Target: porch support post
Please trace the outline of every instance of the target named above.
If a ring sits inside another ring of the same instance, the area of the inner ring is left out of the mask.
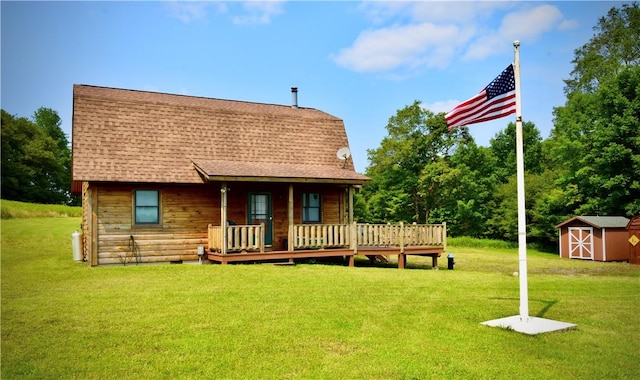
[[[90,251],[89,256],[87,259],[92,267],[98,265],[98,216],[97,212],[98,204],[98,191],[96,187],[89,185],[89,198],[88,202],[90,206],[89,215],[89,222],[88,220],[90,235]]]
[[[227,189],[227,183],[223,182],[220,189],[221,195],[221,235],[222,240],[221,245],[221,254],[224,255],[227,253]],[[226,264],[225,260],[223,260],[223,264]]]
[[[349,186],[348,191],[348,222],[349,224],[353,224],[354,220],[353,209],[353,194],[354,190],[353,186]]]
[[[350,229],[351,235],[350,247],[354,252],[354,257],[357,253],[357,229],[356,225],[354,221],[353,210],[353,201],[354,187],[350,185],[348,188],[348,224]]]
[[[290,184],[288,194],[288,231],[287,250],[291,252],[293,251],[294,243],[294,201],[293,184]]]

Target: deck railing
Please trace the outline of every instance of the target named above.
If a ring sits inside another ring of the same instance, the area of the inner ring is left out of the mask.
[[[446,223],[438,224],[405,224],[401,222],[398,224],[356,224],[357,246],[380,247],[385,247],[396,246],[400,247],[413,246],[441,246],[446,250]]]
[[[295,224],[289,236],[293,245],[284,249],[305,249],[348,248],[357,250],[357,247],[402,247],[416,246],[443,247],[446,251],[446,223],[440,224],[400,224],[364,224],[360,223],[348,224]],[[223,238],[223,229],[219,226],[210,225],[208,227],[208,241],[210,250],[224,254],[231,252],[259,251],[264,253],[264,224],[256,225],[235,225],[226,227],[226,236]],[[226,245],[221,244],[226,238]]]
[[[209,249],[215,252],[219,252],[225,254],[231,252],[255,251],[264,252],[264,224],[254,225],[239,225],[227,226],[225,232],[221,226],[216,226],[209,224],[208,229],[208,237]],[[222,243],[226,239],[226,244]]]
[[[347,224],[299,224],[293,226],[293,231],[292,235],[293,243],[293,249],[338,248],[347,248],[351,246],[350,234],[351,230],[351,226]]]
[[[358,246],[375,247],[436,246],[441,246],[446,249],[446,223],[440,224],[406,224],[402,223],[396,224],[365,224],[359,223],[351,225],[345,224],[320,224],[316,225],[298,224],[293,226],[293,249],[336,248],[354,248]],[[352,242],[352,236],[357,237]]]

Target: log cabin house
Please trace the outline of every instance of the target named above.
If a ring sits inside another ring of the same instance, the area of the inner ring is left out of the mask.
[[[370,179],[356,172],[348,150],[348,140],[343,121],[320,110],[297,106],[297,89],[292,88],[293,105],[277,105],[82,85],[73,87],[72,160],[72,189],[82,195],[82,247],[84,260],[91,265],[207,260],[224,264],[239,261],[288,260],[310,257],[344,256],[352,266],[354,255],[398,255],[398,265],[403,268],[408,254],[431,255],[435,268],[437,258],[446,246],[446,225],[375,225],[355,223],[353,219],[353,193]]]

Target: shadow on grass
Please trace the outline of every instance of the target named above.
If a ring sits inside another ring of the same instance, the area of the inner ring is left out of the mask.
[[[530,299],[529,301],[539,302],[543,304],[544,304],[543,308],[536,314],[534,316],[539,318],[543,318],[546,313],[555,305],[559,302],[558,300],[554,300],[550,301],[537,299]],[[519,303],[520,298],[510,298],[496,297],[491,297],[490,299],[497,300],[501,300],[518,301]]]

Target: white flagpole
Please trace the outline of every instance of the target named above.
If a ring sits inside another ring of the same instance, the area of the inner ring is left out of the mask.
[[[526,229],[524,171],[523,136],[521,105],[520,71],[519,52],[520,42],[516,40],[514,44],[514,70],[516,105],[516,149],[517,173],[518,231],[519,271],[520,293],[520,314],[513,316],[483,322],[484,325],[495,327],[509,328],[519,332],[533,335],[546,332],[569,330],[578,327],[575,324],[551,320],[539,317],[529,317],[527,266]]]
[[[520,42],[516,40],[513,44],[514,46],[514,71],[515,83],[516,105],[516,149],[517,171],[517,196],[518,218],[518,240],[519,262],[520,296],[520,316],[521,322],[527,322],[529,318],[528,291],[527,266],[526,229],[524,173],[523,136],[521,104],[520,72],[519,51]]]

